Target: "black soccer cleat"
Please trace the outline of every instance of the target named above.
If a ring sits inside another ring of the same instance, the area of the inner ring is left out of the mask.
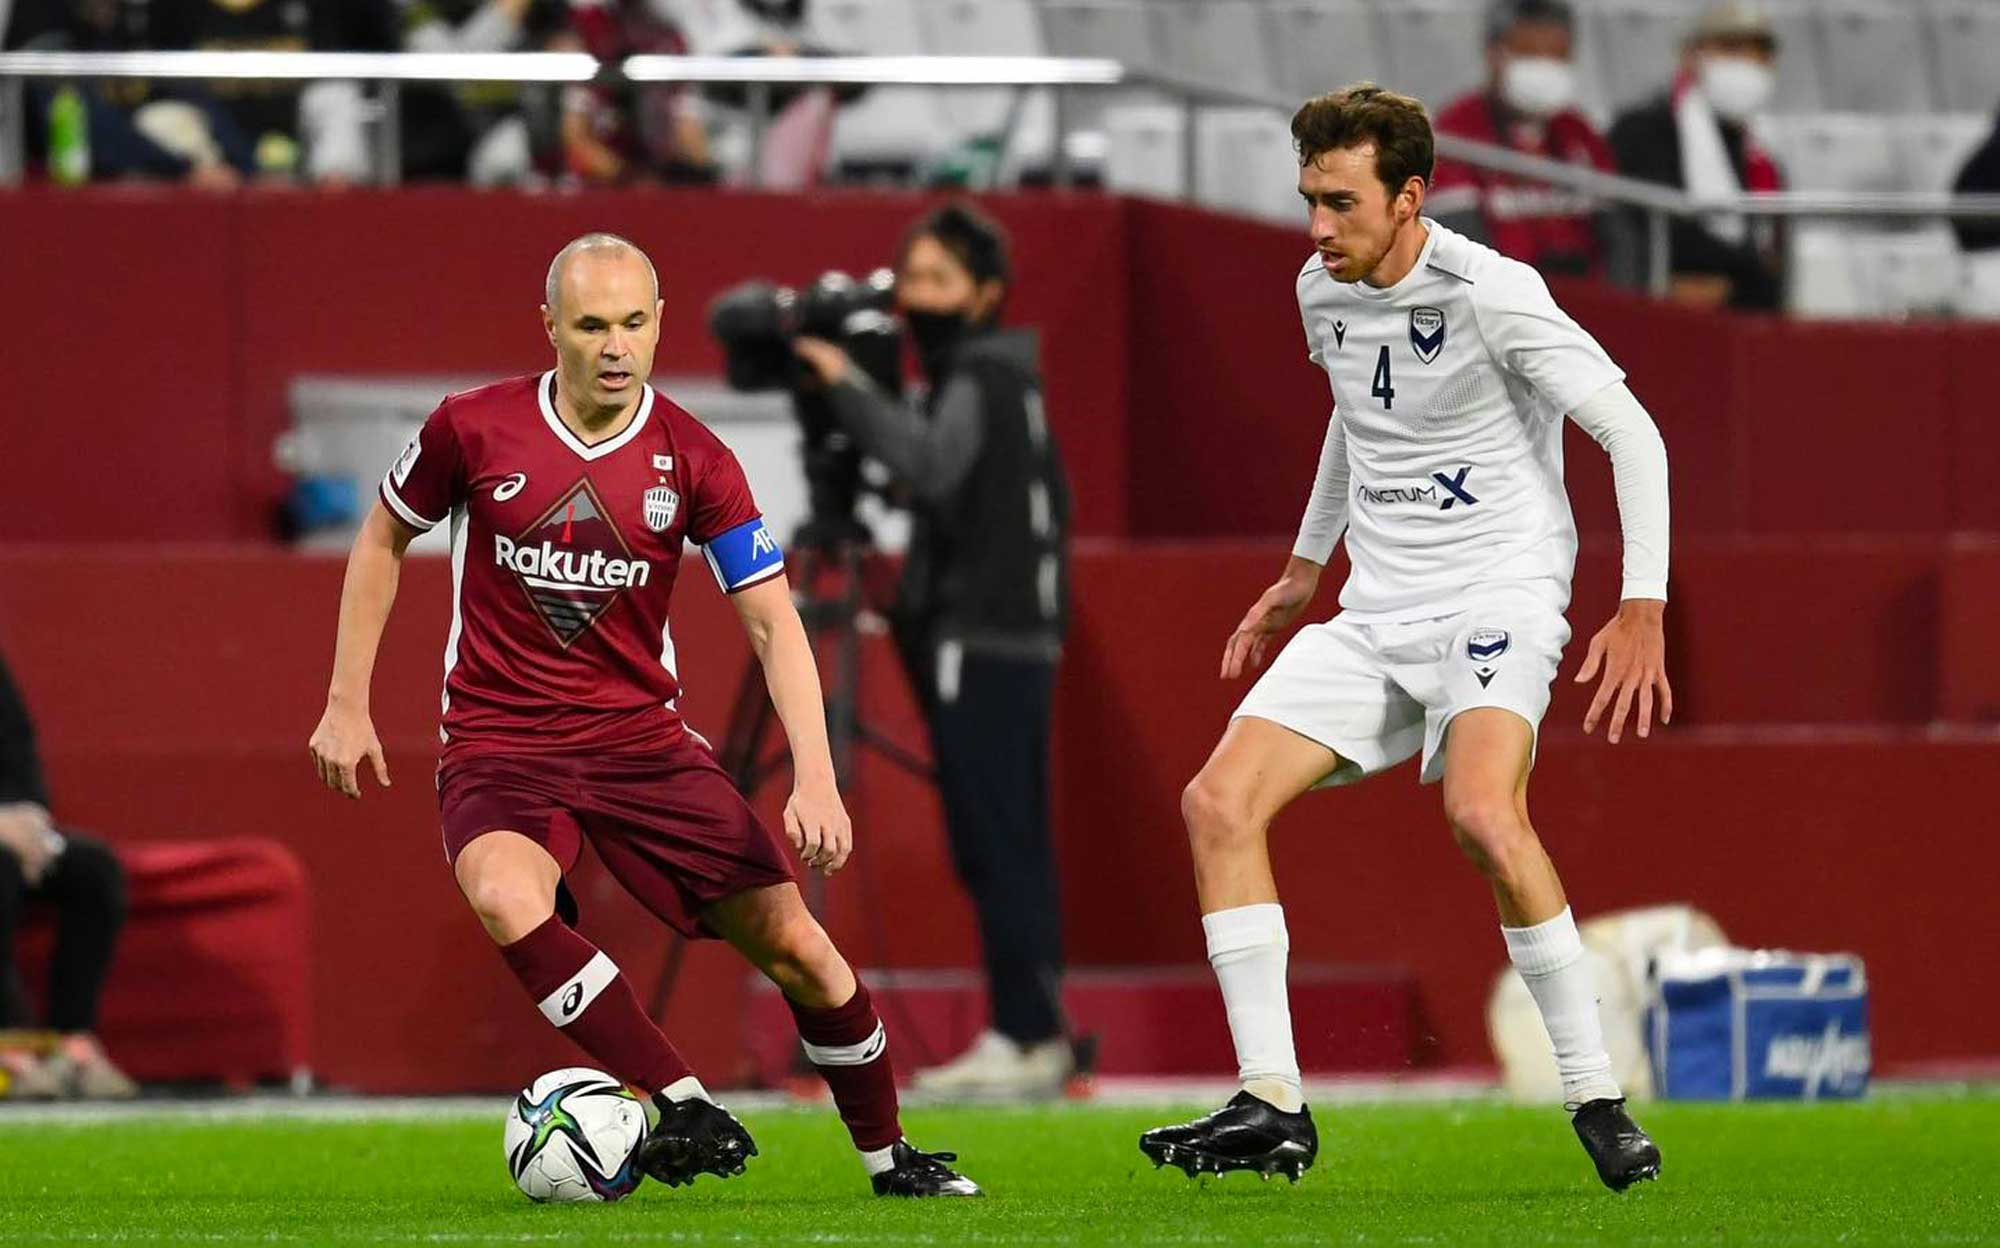
[[[870,1176],[875,1195],[919,1198],[936,1197],[981,1197],[983,1193],[976,1183],[954,1171],[948,1164],[957,1160],[956,1155],[949,1152],[925,1153],[905,1141],[898,1141],[892,1148],[893,1168]]]
[[[725,1109],[697,1096],[674,1102],[661,1094],[654,1095],[660,1117],[639,1149],[638,1167],[648,1176],[671,1187],[692,1184],[697,1175],[705,1173],[725,1178],[744,1173],[748,1160],[759,1152],[747,1129]]]
[[[1283,1174],[1295,1184],[1316,1158],[1318,1147],[1317,1132],[1307,1106],[1294,1113],[1286,1113],[1244,1090],[1238,1093],[1223,1108],[1188,1123],[1151,1129],[1140,1136],[1139,1149],[1158,1166],[1176,1166],[1191,1178],[1203,1172],[1254,1171],[1267,1180],[1274,1174]]]
[[[1614,1191],[1623,1191],[1637,1181],[1658,1178],[1661,1166],[1661,1155],[1657,1146],[1626,1112],[1624,1098],[1591,1100],[1574,1112],[1573,1126],[1605,1185]]]

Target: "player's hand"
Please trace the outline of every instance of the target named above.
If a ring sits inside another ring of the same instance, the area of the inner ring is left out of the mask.
[[[852,829],[850,820],[834,783],[828,779],[801,782],[795,786],[783,812],[786,834],[806,866],[830,877],[845,865],[852,851]]]
[[[323,783],[353,799],[360,797],[358,770],[361,759],[367,758],[381,787],[390,787],[391,783],[382,746],[366,710],[331,700],[308,744],[316,771]]]
[[[1587,684],[1602,668],[1602,680],[1582,722],[1585,734],[1592,733],[1609,705],[1608,742],[1619,743],[1627,717],[1637,703],[1637,736],[1649,737],[1657,695],[1660,725],[1669,724],[1673,709],[1672,693],[1665,669],[1663,625],[1664,601],[1635,599],[1622,602],[1618,612],[1592,639],[1582,666],[1574,680]]]
[[[1266,649],[1272,637],[1284,631],[1311,600],[1316,587],[1315,583],[1288,575],[1266,589],[1245,615],[1226,643],[1221,665],[1221,678],[1234,680],[1243,673],[1246,662],[1253,669],[1262,665]]]
[[[794,351],[813,371],[823,385],[830,387],[838,384],[846,378],[851,362],[846,352],[834,344],[818,338],[803,336],[794,341]]]

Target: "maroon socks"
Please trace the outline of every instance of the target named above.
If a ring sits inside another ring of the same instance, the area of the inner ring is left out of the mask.
[[[857,981],[856,991],[847,1003],[834,1008],[811,1008],[788,1000],[807,1057],[826,1082],[857,1149],[865,1154],[882,1153],[902,1138],[893,1068],[887,1052],[886,1035],[866,987]]]
[[[614,1077],[651,1095],[690,1075],[690,1069],[644,1010],[620,969],[608,956],[553,915],[530,933],[500,949],[501,955],[543,1014]],[[891,1122],[895,1113],[891,1090]]]

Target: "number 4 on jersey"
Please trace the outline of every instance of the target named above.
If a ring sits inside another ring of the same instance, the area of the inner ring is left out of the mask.
[[[1385,411],[1392,409],[1395,392],[1391,379],[1390,348],[1386,344],[1380,348],[1370,395],[1380,398]]]

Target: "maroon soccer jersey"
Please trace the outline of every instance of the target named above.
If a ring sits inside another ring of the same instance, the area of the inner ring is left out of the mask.
[[[781,572],[782,558],[761,518],[739,463],[719,439],[691,415],[647,386],[630,425],[614,438],[586,446],[563,424],[554,407],[554,373],[508,380],[448,397],[430,416],[381,483],[381,500],[403,523],[420,530],[451,523],[454,610],[446,651],[441,734],[445,759],[504,753],[652,751],[673,743],[685,732],[675,705],[680,692],[667,613],[685,541],[701,546],[725,591],[733,592]]]

